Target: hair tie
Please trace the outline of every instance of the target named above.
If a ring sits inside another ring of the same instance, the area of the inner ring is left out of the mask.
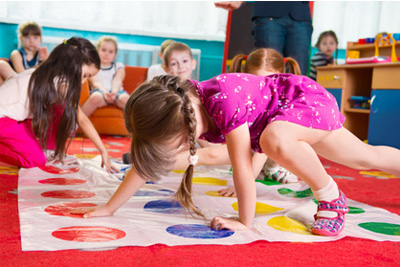
[[[244,60],[247,60],[247,57],[249,56],[245,55],[244,58]]]
[[[283,60],[284,58],[284,63],[287,63],[287,58],[284,57]]]
[[[66,39],[64,39],[63,41],[63,45],[64,43],[66,45],[68,40]]]
[[[197,164],[199,157],[196,155],[190,155],[188,158],[189,164],[194,166],[195,165]]]

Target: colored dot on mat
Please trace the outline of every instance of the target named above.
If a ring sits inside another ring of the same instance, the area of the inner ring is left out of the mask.
[[[74,185],[86,183],[86,181],[81,179],[67,178],[49,178],[47,179],[39,180],[38,182],[42,184],[46,184],[61,185]]]
[[[217,197],[234,197],[232,196],[224,196],[220,195],[218,191],[207,191],[209,192],[205,192],[205,194],[210,196]]]
[[[294,191],[288,188],[281,188],[277,191],[282,195],[289,197],[298,198],[305,198],[313,195],[311,188],[305,189],[307,190],[299,191]]]
[[[60,203],[53,205],[51,205],[44,209],[46,210],[44,211],[51,215],[61,216],[65,216],[77,218],[83,218],[83,214],[70,214],[70,210],[77,208],[88,207],[94,207],[98,205],[91,203],[74,202],[70,202],[72,203]]]
[[[258,214],[268,214],[276,212],[282,210],[284,210],[284,208],[281,208],[269,205],[264,203],[256,202],[256,208],[255,213]],[[236,202],[232,204],[233,209],[236,211],[238,211],[238,202]]]
[[[134,196],[170,196],[174,194],[174,191],[165,189],[162,189],[158,190],[140,190],[135,193]]]
[[[46,197],[53,198],[70,199],[89,198],[95,196],[96,194],[92,192],[87,191],[69,190],[55,190],[53,191],[47,191],[42,193],[41,196]]]
[[[379,222],[367,222],[365,223],[361,223],[357,225],[360,226],[360,227],[372,232],[388,235],[396,236],[400,236],[400,226],[399,224],[395,224]]]
[[[228,181],[215,178],[207,177],[193,177],[193,184],[210,185],[217,185],[224,186],[228,183],[226,182]]]
[[[184,174],[186,170],[173,170],[172,172],[179,174]],[[194,171],[193,173],[198,173],[198,171]]]
[[[284,216],[280,216],[272,218],[266,224],[276,230],[288,232],[305,235],[312,235],[310,231],[300,222],[291,218]]]
[[[73,226],[61,228],[53,232],[52,231],[52,236],[56,237],[56,238],[68,241],[81,242],[103,242],[117,240],[122,238],[126,236],[125,232],[118,229],[106,227],[98,226]]]
[[[365,176],[372,176],[372,177],[384,179],[389,178],[397,178],[396,176],[385,172],[377,171],[360,171],[360,175],[361,174]]]
[[[75,173],[79,171],[79,167],[75,167],[66,169],[62,169],[54,166],[48,165],[44,166],[38,167],[42,170],[49,173],[58,174],[64,174]]]
[[[145,204],[144,209],[146,211],[154,212],[159,213],[178,214],[183,214],[184,210],[178,201],[168,200],[169,201],[163,200],[154,200],[156,201],[151,201]]]
[[[195,224],[180,224],[178,225],[174,225],[167,228],[166,231],[171,234],[182,237],[186,238],[207,239],[214,239],[225,238],[230,236],[234,234],[234,231],[229,230],[225,229],[220,230],[212,229],[211,227],[203,225]]]

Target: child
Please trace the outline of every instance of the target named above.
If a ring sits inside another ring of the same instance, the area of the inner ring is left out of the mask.
[[[102,36],[98,41],[97,48],[101,63],[101,68],[97,75],[88,79],[92,89],[94,90],[91,90],[89,99],[83,104],[82,109],[86,116],[90,117],[96,109],[109,105],[114,105],[121,109],[123,109],[130,95],[123,89],[122,84],[125,77],[125,65],[119,62],[115,63],[114,61],[117,53],[117,42],[115,38],[106,36]]]
[[[82,84],[86,79],[96,75],[100,66],[99,56],[95,48],[87,39],[72,37],[56,47],[52,52],[47,60],[37,67],[25,71],[6,81],[0,88],[1,97],[0,102],[0,161],[9,165],[24,167],[33,167],[45,165],[48,160],[45,155],[50,150],[54,150],[54,154],[50,158],[62,161],[66,151],[66,144],[70,134],[74,132],[77,122],[84,132],[100,151],[102,158],[102,163],[108,171],[112,172],[116,170],[111,164],[107,151],[95,129],[79,106],[79,100]]]
[[[239,205],[239,218],[227,218],[216,216],[211,222],[212,227],[218,229],[244,230],[252,225],[256,203],[256,190],[252,166],[251,151],[262,152],[306,182],[311,188],[318,202],[318,209],[312,229],[313,234],[330,236],[339,234],[344,226],[344,215],[349,211],[344,194],[339,190],[335,182],[326,172],[318,157],[320,155],[327,159],[357,169],[377,169],[400,176],[400,151],[394,148],[385,146],[372,146],[363,142],[342,126],[345,118],[339,111],[334,97],[318,84],[307,77],[288,74],[277,74],[264,77],[247,74],[232,73],[222,74],[204,82],[190,81],[181,82],[176,76],[161,76],[141,85],[131,96],[124,111],[127,128],[132,134],[132,145],[131,149],[133,166],[112,198],[104,205],[94,208],[82,209],[74,213],[86,213],[84,217],[102,216],[111,215],[135,193],[148,180],[156,180],[169,171],[181,146],[190,146],[189,166],[176,196],[184,206],[197,214],[202,214],[192,202],[191,195],[193,169],[197,161],[195,140],[201,136],[207,140],[214,142],[226,142],[233,167],[233,178]]]
[[[176,76],[180,77],[182,80],[186,79],[190,79],[193,71],[195,70],[197,62],[193,57],[191,50],[189,46],[183,43],[179,42],[174,42],[169,44],[163,54],[163,58],[165,65],[167,73]]]
[[[166,74],[165,66],[165,62],[163,60],[163,54],[168,45],[175,42],[174,40],[168,39],[161,44],[160,48],[161,48],[159,53],[158,54],[159,58],[161,59],[162,63],[160,64],[150,66],[147,73],[147,81],[151,80],[153,77]]]
[[[49,54],[47,47],[40,47],[42,39],[42,32],[41,28],[37,23],[33,22],[26,22],[19,25],[19,38],[21,42],[21,48],[17,50],[12,51],[9,62],[12,68],[18,73],[37,65],[48,58]]]
[[[337,51],[338,41],[336,34],[332,31],[326,31],[321,33],[318,39],[316,46],[319,51],[311,58],[310,73],[310,78],[316,81],[317,70],[316,72],[316,67],[321,66],[325,66],[329,64],[334,64],[333,53]],[[336,55],[337,58],[337,52]]]
[[[10,67],[9,63],[3,60],[0,60],[0,85],[4,83],[7,79],[15,75],[15,73],[11,66]]]

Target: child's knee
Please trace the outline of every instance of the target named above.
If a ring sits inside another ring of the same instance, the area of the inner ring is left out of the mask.
[[[90,100],[88,100],[90,104],[96,106],[98,108],[102,107],[106,105],[106,103],[102,95],[100,94],[94,94],[88,99]]]

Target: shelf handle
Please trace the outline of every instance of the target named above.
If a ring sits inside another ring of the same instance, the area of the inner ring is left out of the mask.
[[[339,80],[341,78],[339,76],[335,75],[333,76],[333,80]]]
[[[376,100],[376,95],[373,95],[371,99],[370,106],[370,111],[373,115],[374,114],[378,113],[378,109],[374,109],[373,105],[375,98]]]

